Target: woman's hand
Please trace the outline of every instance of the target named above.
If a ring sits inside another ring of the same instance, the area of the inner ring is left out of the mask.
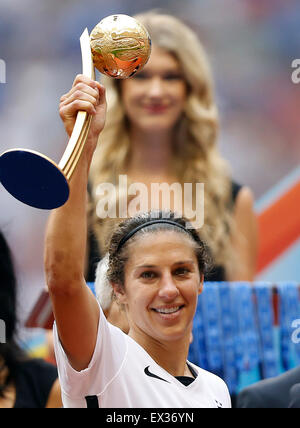
[[[59,111],[60,116],[64,124],[64,126],[69,137],[71,136],[75,123],[78,111],[84,111],[93,116],[89,134],[93,139],[97,139],[105,124],[106,110],[105,88],[100,83],[89,78],[81,74],[78,74],[75,79],[71,90],[66,94],[62,96],[60,100]]]

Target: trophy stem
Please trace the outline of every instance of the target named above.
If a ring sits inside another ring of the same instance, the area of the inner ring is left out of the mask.
[[[84,147],[90,127],[92,117],[87,113],[83,111],[79,111],[76,120],[73,131],[65,151],[58,165],[68,180],[70,179],[77,165]],[[92,79],[95,79],[95,72],[90,45],[90,39],[87,28],[85,29],[80,38],[81,51],[82,57],[82,74]]]
[[[78,140],[76,147],[68,161],[62,170],[62,171],[68,180],[70,180],[80,158],[82,152],[84,148],[85,144],[88,134],[89,131],[92,118],[90,115],[87,115],[87,118],[85,122]]]

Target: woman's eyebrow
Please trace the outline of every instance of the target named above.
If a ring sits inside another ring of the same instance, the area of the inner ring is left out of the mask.
[[[142,75],[142,74],[146,75],[157,74],[155,73],[163,74],[167,74],[172,73],[177,74],[181,74],[183,75],[181,68],[173,67],[161,67],[158,69],[154,68],[149,68],[146,70],[142,70],[136,74],[138,75]]]
[[[187,260],[183,261],[179,261],[174,263],[173,266],[177,266],[189,264],[193,264],[194,266],[195,262],[192,260]],[[144,268],[156,268],[159,266],[157,265],[150,265],[144,264],[146,265],[140,265],[135,268],[135,270],[141,269]]]
[[[181,261],[174,263],[174,265],[178,265],[191,264],[195,264],[194,260],[184,260],[186,261]]]
[[[135,269],[135,270],[143,268],[155,268],[158,266],[154,265],[139,265],[141,266],[137,266]]]

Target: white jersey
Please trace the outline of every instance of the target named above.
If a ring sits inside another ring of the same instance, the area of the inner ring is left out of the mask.
[[[105,408],[231,408],[230,396],[226,385],[223,380],[211,373],[201,369],[193,364],[189,363],[197,374],[196,379],[190,384],[186,386],[156,363],[142,347],[119,329],[107,322],[101,308],[97,340],[93,356],[88,367],[80,372],[73,369],[69,363],[58,337],[56,326],[54,323],[54,343],[64,408],[81,408],[88,407],[89,400],[97,401],[97,407]]]

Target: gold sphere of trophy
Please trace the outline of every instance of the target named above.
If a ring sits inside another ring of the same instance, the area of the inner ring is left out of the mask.
[[[76,120],[73,131],[64,153],[58,165],[48,157],[33,150],[23,149],[14,149],[5,151],[0,157],[0,181],[7,191],[20,201],[32,207],[43,209],[54,209],[62,205],[69,199],[69,181],[78,163],[88,135],[92,117],[84,111],[79,111]],[[82,74],[95,80],[95,67],[102,73],[113,78],[120,79],[130,78],[144,66],[148,60],[151,52],[151,41],[148,33],[144,26],[135,19],[129,16],[119,14],[104,18],[92,31],[90,37],[86,28],[80,38],[82,61]]]
[[[151,41],[147,31],[144,26],[135,19],[126,15],[112,15],[102,20],[92,31],[90,37],[91,50],[95,67],[102,73],[114,78],[121,79],[128,78],[134,75],[137,71],[143,67],[148,60],[151,48]]]

